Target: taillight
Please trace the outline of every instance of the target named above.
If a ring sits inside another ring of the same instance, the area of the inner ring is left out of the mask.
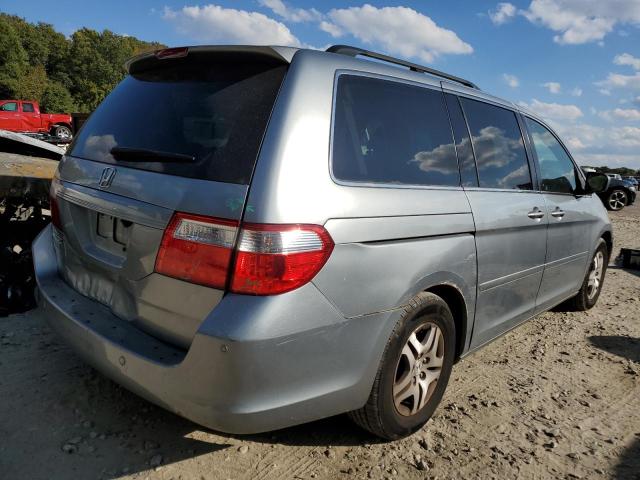
[[[323,227],[315,225],[276,225],[244,224],[240,234],[231,284],[231,292],[256,295],[266,295],[283,293],[297,288],[309,282],[318,272],[326,262],[332,251],[334,244],[328,233]]]
[[[225,288],[231,255],[237,231],[238,222],[195,215],[177,213],[172,218],[164,233],[156,260],[155,270],[159,273],[190,282],[221,289]]]
[[[323,227],[315,225],[279,225],[245,224],[238,230],[238,222],[189,214],[176,213],[165,230],[155,264],[155,272],[190,282],[222,289],[227,285],[227,276],[231,275],[230,290],[235,293],[257,295],[267,295],[283,293],[298,288],[311,280],[326,262],[332,251],[334,244],[329,234]],[[233,267],[229,266],[237,234],[239,234]]]
[[[56,185],[52,185],[49,196],[50,208],[51,222],[53,226],[57,228],[58,230],[62,230],[62,224],[57,197],[57,190]]]
[[[62,230],[62,225],[57,198],[52,196],[50,199],[50,207],[51,221],[52,225],[58,229],[58,230]]]

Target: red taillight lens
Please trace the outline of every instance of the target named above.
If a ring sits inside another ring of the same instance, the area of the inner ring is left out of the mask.
[[[62,230],[62,225],[57,197],[52,187],[49,198],[50,202],[50,207],[51,221],[52,225],[58,229],[58,230]]]
[[[243,224],[242,230],[238,229],[238,222],[176,212],[165,231],[156,260],[155,272],[190,282],[222,289],[226,286],[228,275],[231,269],[231,290],[235,293],[257,295],[269,295],[283,293],[298,288],[311,280],[326,262],[332,251],[334,244],[328,233],[323,227],[314,225],[277,225]],[[230,262],[238,231],[240,236],[233,266],[230,270]]]
[[[332,251],[334,244],[328,233],[323,227],[314,225],[271,225],[245,224],[240,234],[231,285],[231,291],[244,294],[261,295],[279,294],[295,289],[309,282],[318,272],[326,262]]]
[[[195,215],[177,213],[173,217],[164,233],[159,251],[156,259],[155,270],[159,273],[190,282],[221,289],[225,288],[230,259],[238,228],[238,222]]]
[[[54,227],[59,231],[63,231],[63,224],[60,213],[60,208],[58,196],[62,189],[62,185],[58,176],[57,171],[52,180],[49,191],[49,195],[51,222]]]

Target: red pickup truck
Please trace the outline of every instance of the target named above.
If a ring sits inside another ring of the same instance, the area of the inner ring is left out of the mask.
[[[22,133],[41,133],[53,135],[63,140],[68,140],[72,138],[72,119],[70,115],[66,114],[45,114],[40,112],[39,104],[35,101],[15,100],[0,100],[0,129]]]

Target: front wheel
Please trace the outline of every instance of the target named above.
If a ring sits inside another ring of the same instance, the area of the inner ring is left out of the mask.
[[[60,125],[53,128],[53,135],[57,137],[62,140],[68,140],[72,139],[72,133],[70,128],[64,125]]]
[[[451,373],[455,354],[455,323],[450,309],[443,299],[432,293],[422,292],[405,309],[386,346],[368,402],[360,409],[349,414],[352,420],[363,428],[378,436],[388,440],[393,440],[410,435],[421,428],[432,416],[444,393]]]
[[[608,209],[613,211],[617,211],[623,209],[627,204],[627,194],[624,190],[620,189],[615,189],[610,192],[607,198],[606,204]]]

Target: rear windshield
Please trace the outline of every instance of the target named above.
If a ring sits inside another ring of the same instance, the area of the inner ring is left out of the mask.
[[[248,184],[276,96],[286,71],[286,65],[251,61],[222,62],[210,60],[206,62],[180,63],[178,68],[169,61],[167,67],[131,74],[124,79],[92,114],[75,139],[69,155],[91,160],[174,175],[232,183]],[[167,155],[159,161],[144,155],[136,159],[130,149],[175,154],[181,161]],[[118,152],[122,149],[129,151],[125,159]],[[185,156],[194,160],[185,161]]]

